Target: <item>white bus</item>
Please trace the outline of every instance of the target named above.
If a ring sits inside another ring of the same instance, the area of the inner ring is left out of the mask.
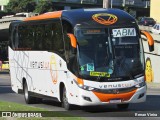
[[[33,103],[37,100],[49,98],[61,102],[63,107],[68,110],[72,108],[72,105],[87,106],[103,105],[112,104],[116,104],[119,109],[127,109],[130,103],[138,103],[146,101],[146,85],[144,71],[145,67],[143,47],[141,37],[141,33],[147,37],[150,51],[154,51],[154,43],[150,34],[144,31],[140,31],[134,18],[124,11],[116,9],[78,9],[76,10],[49,12],[38,16],[27,18],[23,21],[12,22],[9,29],[10,33],[9,58],[11,82],[12,90],[18,93],[23,92],[27,104]]]

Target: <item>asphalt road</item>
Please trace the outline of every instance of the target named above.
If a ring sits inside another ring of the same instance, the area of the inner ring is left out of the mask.
[[[140,117],[133,117],[136,113],[140,114],[143,113],[147,114],[148,113],[158,113],[159,116],[160,114],[160,91],[157,89],[148,89],[147,96],[147,100],[145,103],[137,104],[131,104],[128,110],[126,110],[122,111],[117,109],[116,106],[112,105],[91,107],[87,107],[87,108],[75,106],[72,111],[69,112],[69,114],[71,114],[75,116],[85,117],[85,119],[97,120],[105,120],[106,118],[106,117],[111,119],[112,120],[127,120],[129,116],[133,116],[130,118],[129,118],[130,120],[135,119],[140,119],[140,120],[144,119],[147,120],[145,119],[151,120],[149,119],[159,120],[160,118],[160,117],[148,117],[144,118]],[[22,104],[25,104],[24,97],[23,95],[14,93],[11,89],[10,82],[10,78],[8,74],[0,74],[0,100],[5,101],[14,102]],[[43,102],[38,104],[33,104],[29,106],[32,106],[44,108],[45,108],[51,111],[64,111],[67,113],[61,106],[61,105],[62,104],[51,101],[45,100]],[[122,116],[127,116],[125,117],[120,117]]]

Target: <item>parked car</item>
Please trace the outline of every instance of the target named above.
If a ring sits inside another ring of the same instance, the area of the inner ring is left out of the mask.
[[[138,22],[139,25],[149,26],[153,26],[157,23],[156,22],[153,18],[147,17],[142,17]]]
[[[5,70],[9,70],[9,61],[3,61],[2,64],[2,69]]]
[[[160,23],[159,25],[158,23],[154,25],[151,31],[151,32],[156,34],[160,34]]]

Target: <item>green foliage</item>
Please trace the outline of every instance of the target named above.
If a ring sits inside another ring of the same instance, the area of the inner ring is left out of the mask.
[[[46,111],[46,109],[33,107],[32,106],[28,106],[16,103],[8,102],[4,101],[0,101],[0,111]]]
[[[33,12],[33,10],[34,10],[36,5],[35,0],[22,0],[24,1],[21,0],[20,4],[19,2],[18,8],[19,8],[21,12]]]
[[[15,13],[20,11],[18,7],[18,5],[20,1],[21,0],[9,0],[11,1],[7,4],[6,8],[6,12],[14,12]]]
[[[32,12],[35,8],[35,4],[36,6],[35,0],[10,0],[10,1],[6,7],[6,11],[8,12],[12,12],[16,13],[21,12]]]
[[[54,10],[52,2],[52,0],[10,0],[10,1],[6,7],[6,12],[11,12],[15,13],[24,12],[33,12],[33,11],[41,14],[42,13],[49,12]]]
[[[34,11],[34,12],[42,14],[42,13],[54,11],[53,4],[52,5],[52,0],[47,0],[49,1],[39,1],[39,3],[37,5],[35,10]]]

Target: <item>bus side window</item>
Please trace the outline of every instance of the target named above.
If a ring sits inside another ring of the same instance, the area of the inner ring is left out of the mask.
[[[15,48],[18,48],[19,40],[18,28],[16,28],[14,40],[14,44]]]
[[[69,60],[71,52],[71,44],[70,39],[67,34],[68,33],[72,33],[71,30],[72,32],[71,28],[72,29],[71,25],[68,24],[70,23],[64,23],[63,26],[64,39],[65,45],[65,54],[66,62],[69,63]]]
[[[45,40],[44,35],[44,26],[45,28],[44,24],[39,24],[41,25],[34,26],[35,30],[35,34],[34,43],[34,50],[43,50],[42,47],[42,41]]]
[[[25,43],[27,35],[26,37],[26,30],[27,32],[26,27],[22,26],[19,26],[19,43],[18,48],[25,48]]]
[[[11,42],[11,46],[14,50],[15,48],[15,38],[16,32],[15,27],[13,30],[12,28],[11,35],[10,42],[11,40],[10,44]]]
[[[53,43],[54,45],[53,41],[54,37],[53,39],[53,32],[54,32],[52,28],[52,24],[50,23],[48,24],[46,24],[45,27],[45,35],[44,33],[45,37],[44,36],[45,40],[44,38],[42,42],[43,44],[43,50],[45,50],[53,52]]]
[[[34,40],[33,36],[32,31],[33,33],[32,28],[31,26],[20,26],[19,29],[19,48],[25,50],[29,50],[33,48],[33,38]]]
[[[62,29],[60,21],[53,23],[52,30],[53,28],[53,37],[54,43],[53,50],[59,54],[63,57],[64,57],[64,43],[63,38]]]

